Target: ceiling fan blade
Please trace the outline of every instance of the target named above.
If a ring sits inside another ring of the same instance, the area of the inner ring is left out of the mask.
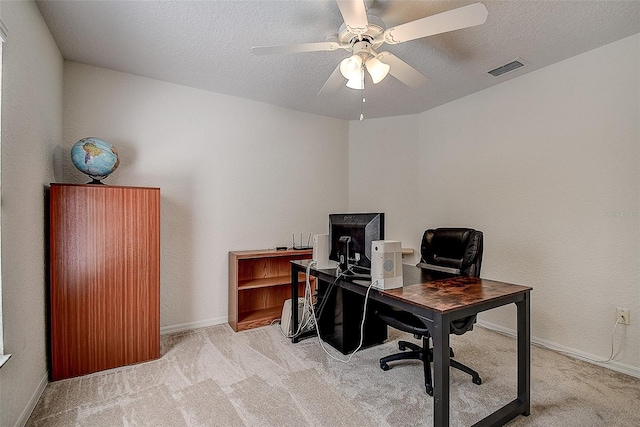
[[[359,35],[365,33],[368,28],[368,22],[366,8],[363,0],[336,0],[338,6],[345,23],[349,31]]]
[[[283,54],[323,51],[333,51],[342,47],[338,42],[320,42],[318,43],[309,43],[301,44],[283,45],[261,46],[251,48],[251,53],[258,55]]]
[[[389,52],[385,51],[380,53],[377,57],[378,60],[389,65],[390,67],[389,73],[407,86],[414,89],[418,88],[425,84],[427,80],[425,76],[402,60]]]
[[[383,36],[385,43],[394,44],[442,33],[483,24],[487,20],[488,12],[484,4],[480,3],[477,3],[448,11],[416,20],[390,28],[385,31]]]
[[[334,93],[344,82],[345,78],[340,71],[340,62],[325,83],[317,95],[322,95],[320,94],[326,95]]]

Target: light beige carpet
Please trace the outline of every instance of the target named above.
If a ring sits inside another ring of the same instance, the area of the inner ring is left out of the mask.
[[[347,364],[334,361],[323,352],[315,337],[294,345],[282,336],[275,325],[238,333],[233,332],[226,324],[162,337],[162,356],[159,360],[52,383],[47,386],[28,422],[28,426],[382,426],[432,426],[433,399],[425,393],[420,362],[396,362],[387,373],[379,369],[378,358],[396,352],[398,339],[414,339],[390,328],[390,338],[384,345],[362,350]],[[640,426],[640,380],[533,346],[532,351],[532,408],[530,417],[518,417],[509,426]],[[453,369],[451,375],[451,426],[468,426],[516,397],[516,356],[514,339],[478,327],[464,335],[451,338],[458,359],[478,370],[483,380],[480,386],[473,384],[467,375]]]

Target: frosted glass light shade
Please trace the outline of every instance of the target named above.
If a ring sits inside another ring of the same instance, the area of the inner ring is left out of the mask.
[[[365,64],[367,70],[371,76],[373,83],[376,84],[383,80],[386,76],[390,70],[390,66],[381,62],[376,58],[372,56]]]
[[[349,79],[346,85],[348,87],[352,89],[360,90],[364,89],[364,87],[363,70],[362,69],[358,75],[353,78]]]
[[[351,80],[355,78],[360,78],[361,71],[362,67],[362,59],[359,55],[354,55],[350,57],[343,60],[340,65],[340,70],[342,75],[347,79]]]

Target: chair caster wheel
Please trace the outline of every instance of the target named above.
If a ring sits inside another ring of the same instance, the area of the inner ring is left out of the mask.
[[[404,343],[400,343],[399,342],[398,347],[400,351],[405,351],[407,349],[406,345],[402,344]]]
[[[473,378],[472,381],[474,384],[481,385],[482,383],[482,381],[480,377],[476,377],[478,378]]]
[[[388,371],[390,368],[388,364],[384,362],[381,362],[380,364],[380,368],[384,371]]]
[[[433,396],[433,388],[430,386],[426,386],[426,392],[429,396]]]

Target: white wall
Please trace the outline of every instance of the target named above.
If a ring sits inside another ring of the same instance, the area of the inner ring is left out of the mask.
[[[380,209],[388,212],[386,236],[418,250],[420,237],[425,228],[444,226],[469,226],[482,230],[486,236],[482,277],[532,286],[532,334],[537,340],[601,358],[608,358],[616,307],[631,308],[631,325],[616,330],[616,368],[640,376],[640,83],[640,35],[636,35],[512,80],[416,116],[356,122],[350,124],[350,210]],[[515,329],[515,308],[509,307],[481,315],[481,321],[503,328]],[[387,173],[372,177],[371,165]]]
[[[161,299],[161,324],[166,331],[227,321],[228,269],[228,251],[267,248],[290,244],[292,233],[301,234],[327,232],[329,212],[344,211],[347,206],[348,122],[292,111],[270,105],[65,61],[64,74],[64,153],[81,137],[98,136],[110,142],[119,150],[121,163],[118,169],[103,182],[113,185],[135,185],[160,187],[162,196]],[[65,156],[65,182],[87,182],[88,178],[76,170]]]
[[[639,225],[640,197],[640,83],[639,36],[634,36],[419,115],[349,123],[69,62],[64,65],[60,55],[34,3],[2,2],[2,15],[11,37],[4,47],[2,109],[2,276],[5,350],[14,356],[0,371],[0,426],[24,424],[46,381],[45,248],[43,188],[50,182],[87,182],[87,178],[72,167],[67,151],[78,138],[93,135],[108,139],[120,149],[121,165],[106,184],[159,186],[162,190],[162,326],[167,330],[227,321],[227,250],[268,247],[289,243],[290,233],[326,232],[327,213],[345,210],[387,212],[387,235],[417,249],[422,231],[430,226],[470,225],[486,232],[484,277],[533,285],[533,335],[593,355],[606,356],[616,306],[631,307],[631,326],[617,330],[622,351],[615,360],[638,369],[640,365]],[[513,327],[509,309],[482,318],[501,327]]]
[[[9,37],[3,47],[1,168],[2,174],[2,275],[4,350],[13,356],[0,370],[0,425],[9,427],[24,424],[47,382],[45,294],[45,212],[44,187],[61,176],[58,160],[62,130],[62,106],[63,60],[34,2],[2,2],[2,19],[8,29]]]
[[[418,115],[412,115],[354,122],[350,125],[349,166],[349,210],[355,212],[385,212],[385,238],[402,241],[404,247],[419,251],[420,236],[416,235],[411,225],[424,224],[427,220],[419,209],[415,209],[419,191],[418,184],[421,172],[421,162],[414,149],[419,139]],[[411,263],[414,257],[405,258],[405,263]]]

